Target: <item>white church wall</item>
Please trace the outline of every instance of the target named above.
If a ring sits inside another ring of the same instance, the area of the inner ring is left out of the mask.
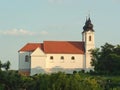
[[[91,55],[90,54],[86,54],[87,58],[86,56],[86,69],[90,69],[92,67],[90,63],[91,63]]]
[[[91,53],[89,51],[90,49],[94,49],[95,48],[94,37],[94,32],[90,31],[86,32],[85,31],[86,35],[85,38],[86,36],[86,40],[85,44],[86,42],[86,47],[87,53]],[[91,36],[91,40],[89,40],[89,36]]]
[[[31,59],[31,75],[33,75],[39,73],[44,73],[45,72],[44,68],[45,70],[46,60],[46,56],[32,56]]]
[[[43,73],[46,71],[44,71],[46,63],[46,56],[44,52],[39,48],[37,48],[31,55],[31,75],[33,75],[39,73]]]
[[[19,52],[19,70],[22,71],[29,71],[30,69],[30,56],[31,52]],[[28,55],[29,59],[28,57],[29,60],[27,61],[25,60],[25,56]]]
[[[46,64],[46,68],[47,72],[53,72],[62,71],[69,72],[73,72],[74,70],[83,69],[83,65],[84,55],[82,54],[47,54]],[[51,55],[53,58],[54,59],[50,59]],[[64,57],[64,59],[61,59],[61,57]],[[74,57],[74,59],[71,58]]]
[[[90,63],[91,63],[91,57],[90,50],[95,48],[94,37],[94,32],[92,31],[89,31],[85,32],[85,40],[86,38],[85,42],[86,40],[85,44],[85,48],[86,52],[85,55],[86,67],[86,71],[93,70],[93,68]],[[90,37],[91,37],[91,38],[90,39]]]

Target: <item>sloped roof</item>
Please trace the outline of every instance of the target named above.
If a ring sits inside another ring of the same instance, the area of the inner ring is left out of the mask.
[[[40,48],[43,50],[43,44],[41,43],[29,43],[27,44],[22,48],[18,51],[20,52],[21,51],[31,51],[31,52],[35,50],[35,49],[39,47]]]
[[[39,49],[40,47],[42,51],[43,49],[43,52],[51,54],[84,54],[84,42],[70,41],[45,41],[42,43],[30,43],[26,44],[23,48],[19,50],[19,52],[22,51],[33,51],[37,48],[39,47]]]
[[[44,41],[44,52],[47,53],[57,53],[55,54],[60,53],[62,53],[67,54],[65,53],[72,54],[83,54],[84,52],[84,43],[83,42],[79,42],[65,41]]]

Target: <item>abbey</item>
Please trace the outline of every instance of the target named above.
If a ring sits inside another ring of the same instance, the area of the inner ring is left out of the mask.
[[[82,41],[45,41],[42,43],[29,43],[27,44],[18,51],[19,57],[19,72],[22,74],[30,75],[34,75],[40,73],[50,73],[62,71],[62,72],[71,73],[74,71],[79,71],[82,69],[88,71],[94,68],[90,65],[91,59],[91,55],[89,51],[90,49],[94,49],[95,47],[94,39],[94,35],[93,24],[91,23],[90,16],[86,21],[84,26],[83,28],[82,37]]]

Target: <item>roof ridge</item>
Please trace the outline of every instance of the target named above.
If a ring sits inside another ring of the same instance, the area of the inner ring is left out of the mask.
[[[85,42],[83,41],[61,41],[63,40],[57,41],[58,40],[54,41],[56,40],[51,40],[49,41],[42,41],[45,42]]]

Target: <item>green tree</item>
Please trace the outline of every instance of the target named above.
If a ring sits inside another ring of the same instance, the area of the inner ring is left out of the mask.
[[[6,70],[8,70],[9,69],[11,64],[10,65],[10,61],[5,62],[7,63],[2,63],[0,60],[0,72],[2,67],[3,68]]]
[[[11,64],[10,63],[8,60],[4,65],[5,70],[8,70],[9,69]]]
[[[117,70],[117,73],[120,72],[120,66],[119,68],[120,64],[120,45],[115,46],[107,43],[103,46],[100,47],[102,48],[97,48],[93,50],[91,50],[92,58],[92,60],[91,65],[94,66],[94,70],[97,72],[102,73],[111,74],[112,72],[112,74],[116,72]]]

